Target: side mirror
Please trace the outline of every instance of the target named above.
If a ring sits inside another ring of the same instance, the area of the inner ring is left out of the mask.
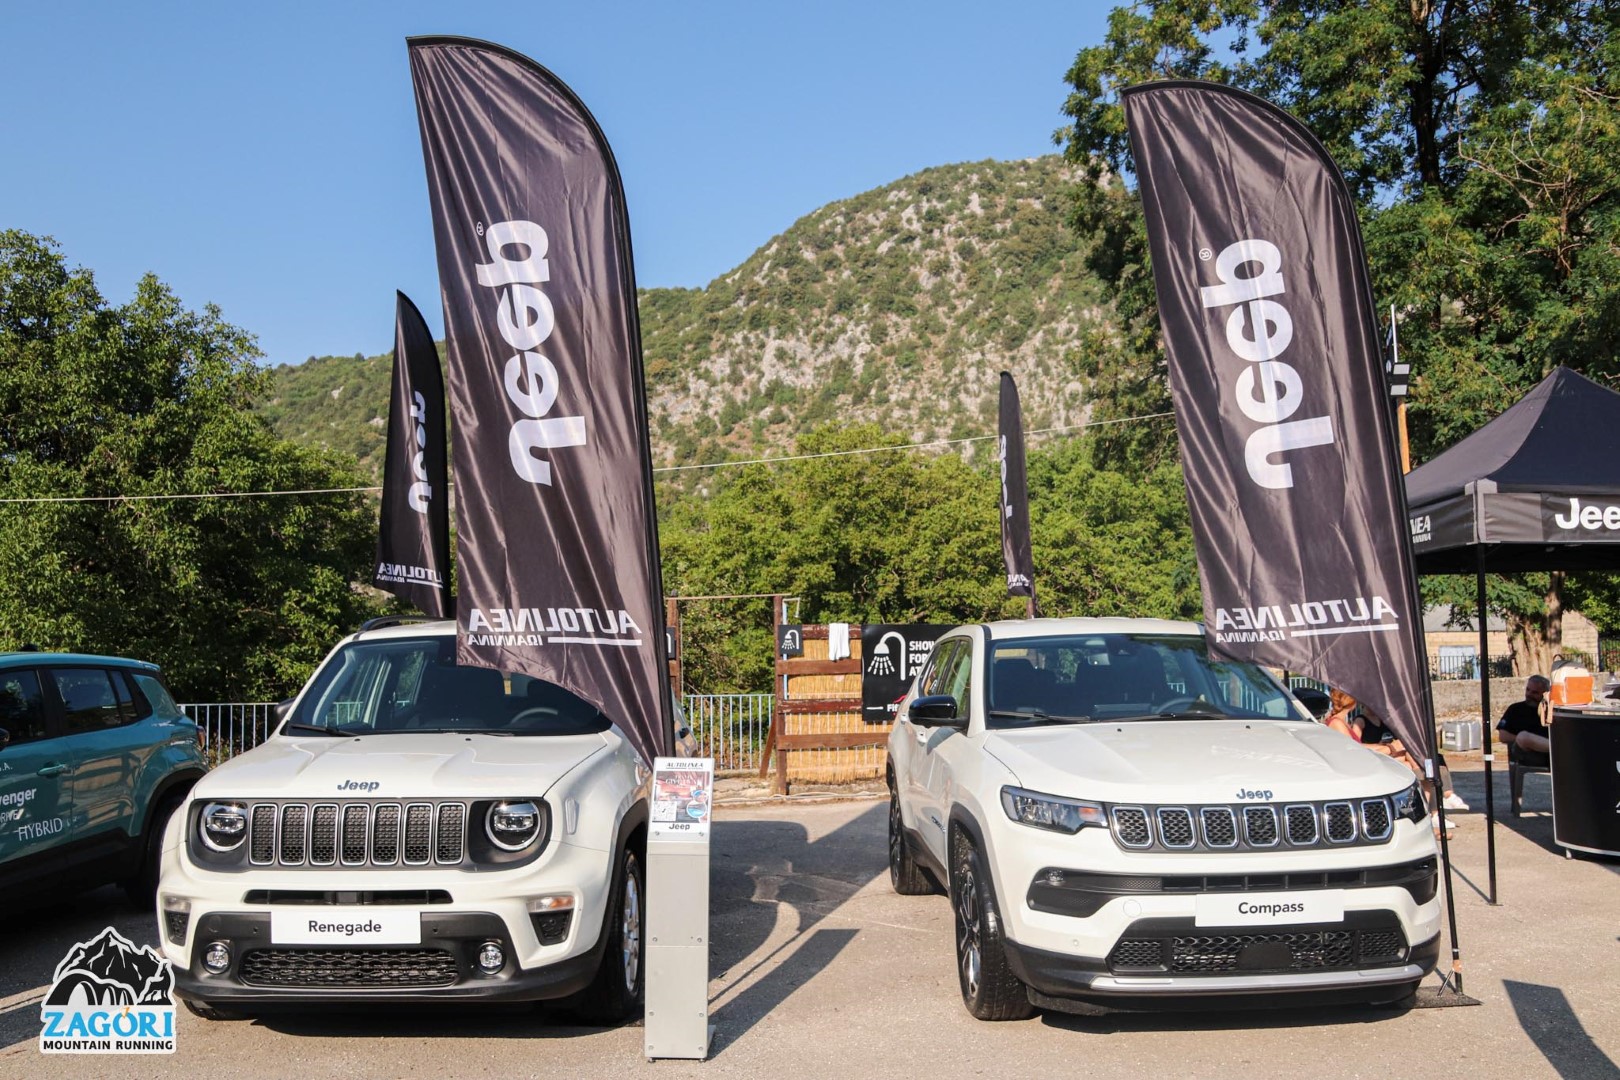
[[[952,695],[930,695],[917,698],[911,703],[908,714],[910,721],[915,725],[921,727],[946,727],[958,729],[965,729],[967,725],[967,717],[958,714],[958,703]]]
[[[9,732],[1,727],[0,730],[0,750],[2,750],[9,744],[10,738]]]
[[[290,712],[293,703],[296,698],[289,698],[278,702],[273,706],[273,710],[276,721],[278,724],[285,721]]]

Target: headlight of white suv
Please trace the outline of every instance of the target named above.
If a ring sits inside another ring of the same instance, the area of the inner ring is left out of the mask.
[[[502,801],[492,805],[487,812],[485,826],[487,837],[501,850],[509,852],[521,851],[533,843],[540,836],[543,820],[539,807],[533,801]]]
[[[1001,790],[1001,802],[1008,817],[1016,822],[1038,828],[1073,834],[1086,827],[1107,827],[1106,812],[1100,804],[1055,796],[1005,785]]]
[[[204,844],[213,851],[223,853],[234,851],[242,845],[247,835],[247,822],[246,809],[243,804],[214,802],[206,805],[199,818],[199,834]]]
[[[1406,819],[1416,823],[1422,823],[1429,813],[1422,792],[1420,781],[1415,780],[1410,787],[1391,796],[1394,815],[1397,819]]]

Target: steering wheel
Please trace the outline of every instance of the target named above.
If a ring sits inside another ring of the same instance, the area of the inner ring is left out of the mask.
[[[1155,707],[1155,713],[1164,714],[1180,711],[1215,712],[1221,711],[1215,706],[1192,695],[1182,695],[1173,698]]]
[[[539,706],[531,706],[518,712],[507,721],[507,726],[514,726],[527,719],[554,719],[560,715],[555,709]]]

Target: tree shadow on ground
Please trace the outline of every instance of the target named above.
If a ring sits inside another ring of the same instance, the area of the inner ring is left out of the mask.
[[[886,820],[887,805],[879,803],[814,842],[800,823],[776,820],[716,821],[713,841],[714,865],[711,881],[711,978],[724,979],[727,989],[765,972],[712,1014],[718,1031],[710,1056],[718,1056],[803,985],[833,962],[859,931],[849,928],[817,928],[821,921],[888,868],[880,825]],[[779,911],[787,907],[796,921],[789,938],[760,956],[777,926]]]
[[[1598,1047],[1575,1014],[1564,993],[1553,987],[1504,979],[1503,984],[1521,1027],[1560,1077],[1573,1080],[1620,1080],[1620,1067]]]
[[[157,945],[156,917],[152,911],[135,906],[115,887],[105,887],[66,894],[45,888],[36,894],[8,897],[0,906],[0,924],[6,928],[0,935],[0,999],[9,1001],[0,1011],[0,1051],[20,1043],[37,1041],[41,1030],[40,1007],[56,969],[74,943],[91,940],[109,925],[138,946]]]
[[[755,979],[710,1015],[718,1030],[709,1055],[715,1057],[835,960],[857,933],[856,929],[818,927],[819,922],[888,868],[880,831],[887,805],[876,805],[830,833],[812,841],[802,823],[779,820],[716,820],[711,841],[710,923],[710,973],[729,987]],[[319,1036],[502,1038],[570,1038],[602,1030],[583,1026],[564,1007],[544,1006],[464,1009],[375,1008],[257,1013],[252,1021],[285,1034]],[[767,952],[762,951],[777,929],[779,913],[785,907],[793,918],[792,935]]]

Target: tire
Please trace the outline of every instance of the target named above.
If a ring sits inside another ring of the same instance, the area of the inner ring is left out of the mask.
[[[1006,958],[1005,939],[991,880],[975,843],[964,829],[954,829],[951,840],[950,893],[955,926],[957,968],[964,1004],[975,1018],[988,1021],[1023,1020],[1035,1014],[1025,988],[1012,972]]]
[[[932,881],[916,860],[911,852],[909,839],[905,832],[895,783],[891,774],[889,786],[890,800],[888,830],[888,847],[890,880],[895,892],[901,895],[927,895],[935,891]]]
[[[206,1003],[196,1001],[189,998],[180,998],[187,1010],[199,1018],[213,1022],[235,1021],[245,1019],[244,1014],[228,1010],[216,1008]]]
[[[632,847],[626,847],[621,853],[614,877],[612,898],[604,920],[602,958],[592,982],[579,996],[573,1006],[575,1013],[588,1023],[599,1025],[617,1025],[632,1019],[642,1006],[645,977],[645,891],[644,878],[638,854]]]
[[[184,800],[184,793],[166,795],[149,817],[141,842],[140,860],[135,870],[130,876],[119,883],[131,904],[144,911],[153,908],[159,877],[164,833],[171,817]]]

